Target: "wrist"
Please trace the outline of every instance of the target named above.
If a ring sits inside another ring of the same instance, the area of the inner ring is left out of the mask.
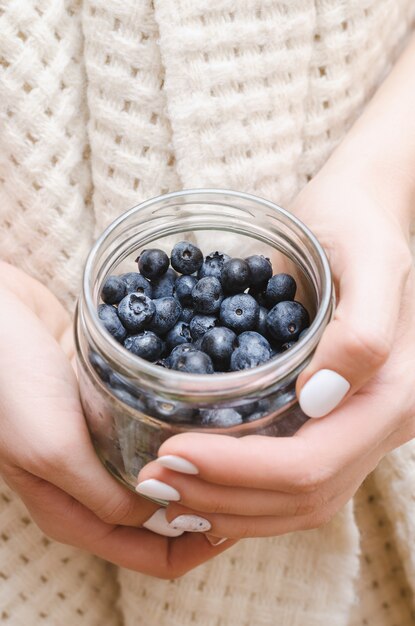
[[[357,211],[360,216],[365,210],[365,198],[370,198],[370,207],[372,211],[376,207],[377,213],[386,215],[396,221],[407,235],[409,231],[410,224],[414,217],[415,195],[415,158],[412,169],[407,162],[403,163],[393,160],[391,156],[374,146],[368,146],[366,138],[356,135],[349,135],[331,156],[317,176],[315,180],[325,187],[330,186],[335,193],[345,195],[353,198],[360,195],[363,201],[350,205],[350,212]]]

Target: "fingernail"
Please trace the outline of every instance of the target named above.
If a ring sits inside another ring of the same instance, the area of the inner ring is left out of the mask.
[[[214,536],[206,534],[205,536],[209,543],[213,546],[218,546],[225,542],[228,538],[225,537],[223,538],[214,537]]]
[[[183,531],[190,532],[205,532],[211,529],[211,525],[209,521],[201,517],[194,515],[180,515],[174,519],[170,522],[170,526],[174,529],[179,529]]]
[[[346,379],[336,372],[328,369],[324,369],[319,371],[310,378],[301,390],[299,397],[299,403],[302,410],[308,417],[315,418],[319,418],[324,416],[331,412],[341,401],[350,389],[350,384]]]
[[[180,529],[176,529],[171,526],[166,518],[166,511],[164,508],[160,508],[141,526],[157,534],[172,537],[176,537],[182,535],[184,531]]]
[[[155,498],[160,500],[173,501],[180,501],[180,495],[178,491],[174,488],[156,479],[148,479],[136,485],[136,491],[140,494],[151,498]]]
[[[156,459],[159,464],[166,468],[179,472],[187,474],[192,474],[194,475],[199,473],[198,468],[194,464],[187,460],[177,456],[171,455],[166,455],[160,457]]]

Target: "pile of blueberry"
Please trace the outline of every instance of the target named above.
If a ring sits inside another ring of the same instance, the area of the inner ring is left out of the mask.
[[[101,296],[103,303],[98,306],[98,315],[105,329],[129,351],[135,355],[166,368],[194,374],[224,373],[255,367],[293,346],[309,326],[309,314],[302,304],[294,300],[296,292],[296,283],[293,277],[284,273],[274,274],[270,260],[262,255],[253,255],[244,259],[231,257],[224,253],[216,251],[204,257],[200,249],[191,243],[184,241],[174,245],[170,257],[160,249],[145,249],[137,259],[139,271],[109,276],[102,288]]]

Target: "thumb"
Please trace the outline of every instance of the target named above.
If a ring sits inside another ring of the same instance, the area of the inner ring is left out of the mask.
[[[317,418],[325,416],[356,391],[370,379],[388,358],[395,334],[405,276],[391,260],[391,256],[372,253],[369,258],[367,249],[360,255],[355,248],[344,265],[344,269],[338,281],[339,289],[339,304],[332,320],[327,327],[310,363],[297,380],[297,395],[301,409],[309,417]]]

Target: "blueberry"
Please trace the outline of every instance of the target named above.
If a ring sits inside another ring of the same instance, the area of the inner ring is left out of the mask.
[[[148,250],[143,250],[141,254],[136,259],[140,273],[147,278],[159,278],[165,274],[170,264],[169,259],[166,253],[158,248],[151,248]]]
[[[122,401],[137,409],[142,410],[144,406],[142,393],[136,386],[123,376],[115,372],[114,371],[111,375],[108,386],[113,394]]]
[[[144,404],[142,400],[132,393],[127,389],[120,387],[114,387],[110,386],[110,391],[115,395],[117,399],[124,403],[141,412],[144,410]]]
[[[198,248],[189,242],[183,241],[176,244],[172,250],[171,255],[171,264],[173,268],[182,274],[190,275],[198,271],[202,265],[203,261],[203,255],[199,248]]]
[[[145,330],[141,333],[127,337],[124,342],[124,347],[134,354],[148,361],[155,361],[159,359],[164,349],[164,342],[153,332]]]
[[[237,345],[237,336],[231,329],[224,327],[215,327],[204,334],[201,339],[201,350],[209,355],[211,358],[216,370],[225,371],[229,368],[230,358],[233,351]]]
[[[284,301],[275,305],[269,312],[267,318],[267,325],[270,335],[280,342],[283,343],[297,340],[299,335],[309,324],[309,316],[307,311],[299,302],[293,301]]]
[[[271,412],[270,408],[271,404],[268,398],[264,398],[254,402],[248,402],[247,404],[237,407],[237,409],[241,414],[243,418],[244,422],[249,422],[254,421],[263,417]]]
[[[252,255],[245,259],[250,269],[251,277],[250,286],[259,289],[264,289],[266,286],[268,281],[272,276],[272,266],[270,260],[262,255]]]
[[[190,332],[189,325],[179,320],[175,325],[167,334],[166,339],[167,349],[171,350],[178,345],[191,342],[192,338]]]
[[[103,358],[96,352],[90,349],[89,356],[89,361],[91,365],[102,381],[108,382],[112,373],[112,369]]]
[[[200,409],[199,412],[201,424],[213,427],[231,427],[242,423],[243,421],[241,414],[236,410],[232,408],[220,408],[218,409]]]
[[[176,370],[193,374],[213,374],[214,372],[213,364],[209,356],[203,352],[196,350],[191,350],[182,353],[178,358],[171,362],[171,367]]]
[[[262,364],[269,360],[271,357],[271,351],[259,344],[254,344],[252,345],[245,345],[234,351],[231,357],[230,366],[231,371],[237,371],[252,368]]]
[[[236,258],[232,258],[224,263],[221,275],[221,281],[223,289],[226,293],[233,294],[242,293],[250,285],[251,277],[251,272],[248,263],[242,259]]]
[[[256,345],[260,346],[266,349],[271,353],[272,349],[269,343],[265,337],[257,332],[253,331],[245,331],[238,336],[238,347],[244,348],[247,347],[252,347]]]
[[[264,336],[268,335],[267,334],[267,327],[266,322],[268,313],[268,309],[263,306],[260,306],[259,309],[258,318],[256,327],[256,331],[260,334]]]
[[[152,287],[148,280],[143,276],[137,272],[130,272],[122,274],[120,277],[125,284],[126,286],[126,293],[140,293],[145,295],[151,299],[153,296]]]
[[[192,319],[194,315],[194,311],[193,309],[188,307],[184,307],[182,310],[181,316],[180,316],[179,320],[189,324]]]
[[[102,288],[101,293],[101,297],[103,301],[107,304],[118,304],[127,293],[126,285],[125,284],[120,277],[111,275],[106,280]]]
[[[176,323],[181,315],[182,309],[178,301],[172,297],[166,297],[153,300],[155,307],[155,313],[150,325],[149,329],[160,335],[167,333]]]
[[[220,310],[220,319],[223,325],[233,330],[238,333],[254,329],[257,324],[259,312],[259,306],[253,297],[247,294],[239,294],[227,298],[222,302]]]
[[[185,352],[194,351],[197,349],[190,343],[183,343],[174,347],[170,355],[167,360],[168,366],[173,367],[178,358],[182,356]]]
[[[156,308],[152,301],[145,295],[137,293],[131,293],[124,297],[118,305],[118,315],[123,325],[128,331],[136,333],[142,330],[149,325],[155,314]]]
[[[250,416],[255,413],[257,413],[259,409],[260,403],[259,401],[247,401],[246,403],[237,406],[237,410],[241,415],[244,420],[248,421]]]
[[[226,261],[230,260],[230,256],[219,251],[215,251],[207,255],[198,273],[198,279],[208,276],[212,276],[220,280],[223,266]]]
[[[151,416],[164,420],[176,423],[185,422],[187,423],[192,421],[195,413],[194,409],[183,404],[167,399],[148,394],[145,399],[146,412]]]
[[[294,300],[296,289],[296,283],[294,279],[291,275],[282,273],[272,276],[269,280],[265,292],[265,296],[268,306],[271,307],[280,302]]]
[[[192,294],[193,289],[199,280],[194,276],[187,275],[183,275],[178,278],[175,284],[175,295],[183,306],[191,307],[193,303]]]
[[[175,283],[177,278],[177,274],[173,269],[169,268],[166,272],[161,278],[152,280],[151,284],[152,290],[152,298],[157,299],[165,297],[173,297],[175,288]]]
[[[117,309],[111,305],[105,304],[100,304],[98,307],[98,316],[106,330],[119,342],[123,342],[127,334],[127,332],[120,320],[117,313]]]
[[[218,319],[214,316],[208,315],[204,315],[196,314],[192,319],[189,325],[192,338],[196,340],[201,337],[209,330],[213,328],[218,325]]]
[[[207,315],[219,312],[220,306],[223,299],[222,287],[220,282],[217,278],[210,276],[199,279],[192,292],[193,305],[196,312]]]

